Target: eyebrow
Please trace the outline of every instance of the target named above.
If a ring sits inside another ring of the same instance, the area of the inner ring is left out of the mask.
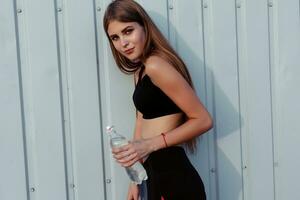
[[[120,32],[124,33],[128,28],[132,28],[134,27],[130,25],[126,27]],[[109,36],[111,38],[117,35],[115,34],[113,34]]]

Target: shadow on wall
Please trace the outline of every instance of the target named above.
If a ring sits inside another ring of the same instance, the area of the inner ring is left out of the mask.
[[[208,134],[203,134],[198,142],[198,149],[197,153],[190,155],[191,161],[198,171],[203,179],[208,197],[212,198],[214,195],[216,199],[233,200],[241,199],[242,191],[241,157],[240,126],[244,125],[238,109],[238,105],[235,107],[230,99],[237,98],[239,93],[237,84],[234,87],[236,96],[232,97],[225,93],[220,85],[214,75],[213,69],[217,70],[217,66],[205,65],[204,61],[200,59],[201,52],[196,50],[204,48],[202,46],[193,48],[185,42],[190,38],[186,38],[169,22],[169,29],[175,32],[175,36],[178,44],[180,44],[177,50],[178,53],[185,62],[193,79],[194,85],[198,95],[204,103],[206,99],[213,102],[206,103],[206,107],[209,103],[213,107],[211,113],[214,120],[214,127],[210,134],[213,134],[214,141],[210,143],[214,145],[213,147],[209,147],[209,140]],[[167,24],[166,19],[158,13],[152,11],[148,11],[149,15],[153,18],[156,24]],[[216,172],[215,176],[210,175],[212,168],[209,163],[209,160],[215,160],[216,164]],[[214,154],[208,150],[212,148],[214,149]],[[214,181],[217,185],[209,185]],[[208,194],[211,192],[215,192],[218,194]],[[238,163],[233,163],[233,160],[238,161]],[[215,177],[215,180],[209,180],[214,177]],[[237,103],[240,99],[235,99]],[[208,163],[203,164],[203,160]],[[209,186],[216,187],[214,188],[209,188]],[[235,154],[232,159],[232,153]],[[227,78],[225,76],[222,81]],[[205,155],[202,151],[206,151]]]

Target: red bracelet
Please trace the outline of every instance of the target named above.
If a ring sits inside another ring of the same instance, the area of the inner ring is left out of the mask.
[[[165,144],[165,147],[168,147],[168,145],[166,141],[166,140],[165,136],[166,137],[165,133],[161,133],[162,136]]]

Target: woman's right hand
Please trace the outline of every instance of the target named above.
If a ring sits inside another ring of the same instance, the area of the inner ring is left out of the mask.
[[[141,199],[139,197],[139,191],[138,186],[133,183],[130,183],[128,191],[127,200],[137,200]]]

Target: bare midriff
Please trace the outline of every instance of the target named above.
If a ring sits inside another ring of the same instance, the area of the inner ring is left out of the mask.
[[[150,138],[161,134],[162,133],[167,133],[167,132],[172,130],[179,126],[183,123],[183,113],[177,113],[169,115],[168,115],[151,119],[142,119],[142,123],[141,128],[142,138]]]

